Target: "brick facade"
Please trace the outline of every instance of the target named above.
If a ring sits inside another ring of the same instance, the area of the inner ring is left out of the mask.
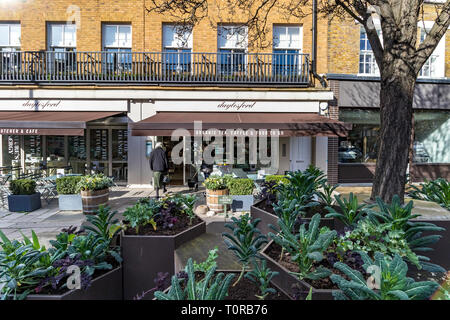
[[[70,13],[66,12],[71,5],[80,7],[81,25],[77,32],[77,51],[100,51],[102,47],[102,23],[128,23],[132,25],[132,51],[158,52],[162,51],[162,24],[173,21],[169,16],[146,11],[145,8],[151,6],[151,1],[147,0],[51,0],[36,0],[15,4],[11,2],[0,4],[0,21],[12,21],[21,23],[21,49],[25,51],[47,50],[47,37],[46,26],[48,22],[66,22]],[[243,13],[236,12],[232,17],[223,16],[225,12],[219,12],[214,5],[215,1],[211,1],[209,8],[210,19],[205,19],[193,29],[193,52],[217,52],[217,29],[211,25],[211,21],[219,23],[228,23],[244,21]],[[311,16],[301,20],[280,14],[276,10],[268,18],[267,39],[272,41],[272,26],[279,24],[294,24],[303,26],[303,53],[311,53]],[[326,19],[321,18],[318,24],[318,73],[326,73],[328,69],[327,49],[328,43],[326,37],[320,36],[328,33],[328,24]],[[273,52],[270,44],[264,48],[256,48],[250,44],[249,52]]]

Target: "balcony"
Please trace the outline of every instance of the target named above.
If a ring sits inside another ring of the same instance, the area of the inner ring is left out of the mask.
[[[146,85],[236,85],[241,86],[258,85],[308,87],[310,84],[309,55],[296,53],[256,53],[234,52],[205,53],[177,52],[160,52],[156,53],[142,52],[93,52],[15,51],[13,52],[0,52],[0,83],[49,84],[123,84]]]

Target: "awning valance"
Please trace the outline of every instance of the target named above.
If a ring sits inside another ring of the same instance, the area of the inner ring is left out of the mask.
[[[158,112],[154,115],[137,123],[131,123],[131,133],[135,136],[170,136],[175,129],[184,129],[195,135],[199,134],[194,125],[194,121],[201,121],[201,129],[204,135],[208,131],[212,134],[231,129],[235,130],[240,129],[244,130],[253,129],[260,131],[263,130],[279,130],[279,136],[346,136],[349,130],[351,130],[351,124],[349,124],[328,118],[315,113],[274,113],[238,112]]]
[[[0,111],[0,135],[69,135],[73,136],[84,135],[84,131],[87,122],[96,120],[116,115],[123,112],[85,112],[59,111]]]

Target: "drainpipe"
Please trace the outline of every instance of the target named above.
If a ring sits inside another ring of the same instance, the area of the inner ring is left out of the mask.
[[[318,79],[322,86],[322,87],[326,88],[327,84],[324,78],[318,74],[317,73],[317,12],[318,14],[317,0],[313,0],[312,3],[313,8],[312,11],[312,50],[311,71],[314,78]]]

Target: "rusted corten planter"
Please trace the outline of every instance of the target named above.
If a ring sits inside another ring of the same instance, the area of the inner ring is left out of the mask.
[[[109,188],[93,191],[88,190],[86,191],[81,191],[82,205],[84,215],[85,214],[93,214],[97,211],[98,211],[99,206],[102,205],[106,206],[108,204],[109,196]]]
[[[262,234],[266,235],[270,232],[275,232],[269,226],[270,224],[278,228],[277,222],[278,218],[275,214],[270,213],[259,207],[260,204],[266,200],[262,199],[250,207],[251,217],[255,219],[258,218],[262,221],[258,224],[258,228]],[[326,226],[331,229],[335,229],[335,218],[321,218],[320,223],[320,227]],[[307,222],[311,220],[311,218],[302,218],[302,220]]]
[[[27,296],[26,300],[123,300],[122,274],[123,270],[122,265],[94,279],[86,290],[77,289],[71,290],[66,293],[59,295],[31,294]]]
[[[290,297],[293,293],[293,289],[296,285],[304,294],[306,298],[307,295],[312,287],[312,300],[334,300],[332,293],[339,290],[323,289],[317,289],[313,287],[305,281],[299,279],[283,266],[266,254],[269,248],[274,242],[270,241],[262,251],[261,254],[267,261],[267,266],[273,271],[280,272],[277,276],[272,279],[273,283],[285,292],[289,294]]]
[[[134,235],[126,235],[123,231],[121,235],[123,266],[124,267],[123,276],[124,300],[131,300],[142,293],[147,291],[155,286],[154,280],[157,276],[157,272],[168,272],[171,277],[175,272],[175,250],[186,242],[190,241],[206,232],[206,224],[203,220],[202,222],[189,228],[182,232],[175,235],[150,235],[146,236]],[[153,294],[149,294],[143,299],[153,299]]]
[[[229,190],[228,189],[216,190],[211,190],[207,189],[206,192],[206,205],[208,206],[209,210],[214,211],[216,214],[225,213],[225,209],[227,205],[223,204],[219,204],[219,197],[224,195],[228,195],[229,194]]]

